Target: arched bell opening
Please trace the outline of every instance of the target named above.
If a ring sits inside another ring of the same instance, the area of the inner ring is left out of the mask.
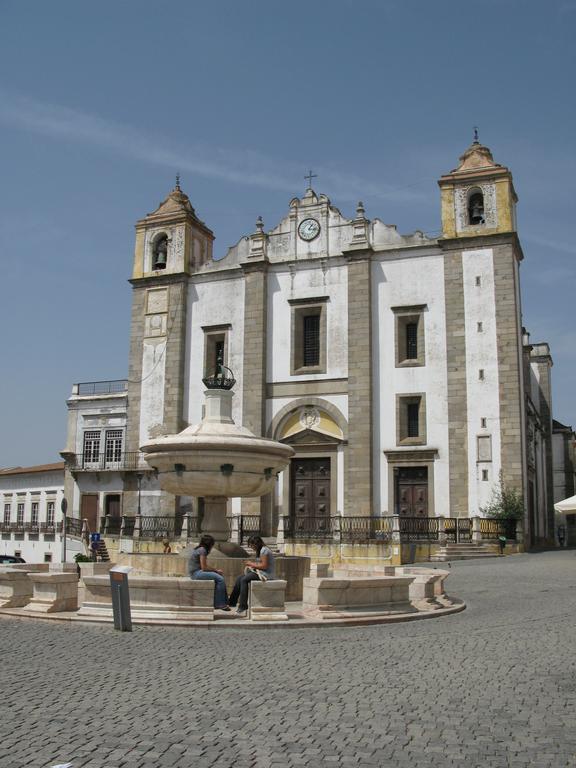
[[[470,191],[468,197],[468,221],[471,226],[476,226],[485,224],[484,201],[484,196],[481,189],[475,188]]]
[[[161,270],[166,269],[168,257],[168,237],[164,234],[160,234],[155,240],[153,244],[152,255],[152,270]]]

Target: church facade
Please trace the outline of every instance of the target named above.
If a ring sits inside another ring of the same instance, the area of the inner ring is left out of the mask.
[[[405,236],[378,218],[369,219],[361,202],[349,219],[312,187],[289,203],[285,217],[269,231],[261,221],[220,259],[213,259],[213,233],[199,218],[179,183],[159,207],[136,224],[129,373],[127,382],[108,392],[76,390],[69,401],[66,494],[82,517],[82,497],[92,495],[92,505],[104,515],[107,495],[113,498],[114,514],[172,515],[195,508],[199,501],[162,493],[155,477],[139,459],[139,447],[158,435],[175,433],[203,419],[203,379],[223,364],[234,372],[233,417],[254,432],[291,444],[296,455],[269,497],[230,501],[230,514],[260,515],[262,531],[274,536],[281,515],[305,518],[390,515],[464,517],[479,515],[500,481],[522,493],[527,508],[526,537],[532,544],[553,538],[550,372],[551,360],[547,345],[530,346],[522,329],[519,269],[523,256],[516,228],[516,196],[510,171],[495,162],[489,149],[476,141],[463,153],[457,168],[439,179],[443,234],[433,239],[418,231]],[[85,457],[105,457],[96,477]]]

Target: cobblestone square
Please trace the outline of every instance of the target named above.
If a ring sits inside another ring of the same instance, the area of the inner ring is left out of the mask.
[[[133,633],[118,633],[108,626],[1,618],[2,680],[0,763],[1,768],[42,768],[70,761],[74,768],[139,768],[211,766],[242,768],[298,767],[335,768],[342,766],[507,768],[576,766],[576,551],[566,551],[453,563],[447,591],[467,601],[467,611],[442,619],[364,628],[276,629],[227,631],[135,626]]]

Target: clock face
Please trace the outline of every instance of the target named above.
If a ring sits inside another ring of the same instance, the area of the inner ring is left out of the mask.
[[[317,237],[320,231],[320,226],[319,222],[315,219],[311,218],[307,218],[302,221],[299,226],[298,231],[300,238],[306,241],[310,241]]]

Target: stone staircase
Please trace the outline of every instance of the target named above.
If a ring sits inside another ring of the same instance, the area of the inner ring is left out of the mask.
[[[485,543],[469,542],[462,542],[460,543],[448,543],[439,549],[435,554],[430,556],[430,561],[435,562],[441,562],[482,558],[496,557],[500,557],[499,549],[497,545]]]
[[[110,557],[104,540],[100,539],[98,543],[98,556],[101,562],[110,562]]]

